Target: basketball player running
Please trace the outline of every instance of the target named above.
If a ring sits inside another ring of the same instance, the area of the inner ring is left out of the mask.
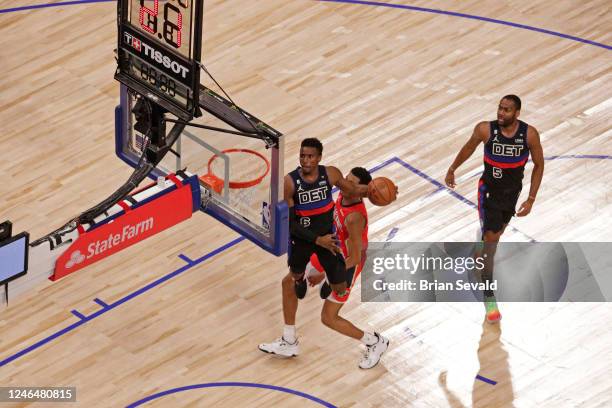
[[[357,184],[350,179],[344,179],[341,173],[336,167],[319,165],[321,160],[323,147],[320,141],[314,138],[309,138],[302,141],[300,152],[300,167],[285,176],[284,185],[284,198],[288,203],[290,215],[290,235],[291,243],[288,261],[290,272],[282,279],[282,299],[284,322],[283,336],[273,342],[258,345],[261,351],[288,357],[298,356],[299,352],[295,323],[298,304],[298,297],[296,293],[301,291],[298,286],[306,286],[305,270],[312,254],[316,253],[318,258],[326,273],[333,295],[340,299],[348,297],[346,270],[337,239],[334,235],[334,203],[332,197],[332,186],[336,186],[351,197],[363,197],[367,195],[367,185]],[[360,363],[360,367],[365,368],[374,367],[387,347],[389,341],[377,334],[362,332],[360,339],[367,347],[368,353]],[[339,326],[354,334],[343,322],[350,323],[342,319]],[[330,310],[330,317],[334,313]]]
[[[534,166],[528,198],[520,206],[517,216],[522,217],[530,213],[543,177],[544,159],[538,131],[533,127],[518,119],[521,107],[521,99],[515,95],[506,95],[501,99],[498,108],[496,121],[478,123],[471,137],[459,152],[447,172],[445,180],[447,187],[455,188],[455,170],[471,156],[480,143],[484,143],[484,172],[479,182],[478,195],[478,208],[481,225],[485,259],[482,277],[485,283],[492,282],[493,262],[496,246],[508,223],[515,214],[515,209],[522,187],[524,168],[530,153]],[[502,319],[492,290],[484,290],[487,321],[493,323]]]

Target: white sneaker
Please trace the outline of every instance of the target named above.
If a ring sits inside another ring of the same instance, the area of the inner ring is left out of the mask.
[[[389,340],[377,333],[374,333],[378,340],[374,345],[366,346],[366,350],[362,358],[359,363],[359,367],[363,369],[368,369],[372,368],[377,365],[381,357],[387,349],[389,344]]]
[[[259,350],[264,352],[281,356],[286,357],[293,357],[299,355],[299,344],[297,338],[294,343],[289,343],[282,337],[270,343],[263,343],[258,346]]]

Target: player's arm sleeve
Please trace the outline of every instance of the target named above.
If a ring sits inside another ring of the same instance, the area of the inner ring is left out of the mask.
[[[289,228],[290,236],[302,239],[306,241],[315,243],[318,236],[313,232],[305,228],[300,224],[295,210],[293,197],[294,189],[293,181],[289,175],[286,175],[284,179],[284,198],[288,205],[289,209]]]

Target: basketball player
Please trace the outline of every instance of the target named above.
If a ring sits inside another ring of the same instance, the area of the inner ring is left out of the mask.
[[[319,165],[321,160],[323,147],[320,141],[314,138],[309,138],[302,141],[300,152],[300,167],[285,176],[284,185],[284,197],[289,206],[290,216],[290,236],[291,242],[288,262],[290,271],[282,280],[282,297],[284,324],[283,335],[274,342],[259,344],[259,349],[265,352],[287,357],[296,356],[300,353],[296,334],[295,321],[298,304],[298,296],[295,292],[302,292],[302,287],[306,287],[305,269],[312,254],[316,253],[328,279],[332,295],[339,299],[348,298],[346,268],[337,239],[334,235],[334,203],[332,197],[332,186],[338,186],[347,196],[360,198],[367,195],[367,185],[355,183],[351,178],[345,179],[336,167]],[[366,346],[368,351],[360,363],[360,368],[373,368],[387,347],[389,341],[377,334],[362,332],[360,339]]]
[[[358,340],[362,339],[367,334],[339,315],[340,310],[345,303],[365,263],[366,253],[368,242],[368,217],[365,205],[361,197],[341,192],[338,196],[335,203],[334,223],[345,263],[349,287],[344,297],[339,297],[332,290],[327,281],[323,282],[320,291],[321,298],[325,300],[322,310],[321,319],[326,326],[340,333]],[[360,368],[371,368],[377,364],[382,354],[387,349],[389,341],[383,338],[384,342],[374,349],[366,346],[366,352],[360,363]],[[313,254],[310,259],[314,268],[307,277],[310,285],[315,286],[325,279],[324,269],[318,260],[317,255]],[[366,185],[373,179],[366,169],[359,167],[354,167],[346,177],[347,180]]]
[[[524,168],[530,154],[534,165],[528,197],[520,206],[517,216],[522,217],[530,213],[543,177],[544,159],[538,131],[533,127],[518,119],[521,107],[521,99],[515,95],[505,95],[499,103],[496,121],[478,123],[471,137],[459,152],[447,172],[445,180],[447,187],[455,188],[455,170],[471,156],[480,143],[484,143],[484,172],[479,182],[478,195],[478,209],[481,226],[485,260],[482,275],[484,283],[492,282],[493,260],[497,243],[515,212],[516,205],[521,191]],[[502,319],[492,290],[484,290],[487,321],[493,323]]]

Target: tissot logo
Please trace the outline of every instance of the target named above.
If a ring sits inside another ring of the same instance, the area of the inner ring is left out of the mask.
[[[179,74],[182,78],[186,79],[189,72],[189,68],[172,59],[160,51],[140,40],[128,32],[124,32],[124,42],[141,53],[144,49],[144,55],[148,57],[152,60],[162,65],[166,68],[172,70],[175,74]]]
[[[141,41],[137,38],[134,37],[130,34],[126,32],[125,34],[124,32],[124,37],[125,43],[129,45],[135,49],[139,52],[141,51]]]

